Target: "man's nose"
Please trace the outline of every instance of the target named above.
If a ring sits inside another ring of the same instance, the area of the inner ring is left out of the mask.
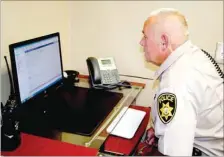
[[[139,43],[141,46],[144,46],[144,41],[143,36]]]

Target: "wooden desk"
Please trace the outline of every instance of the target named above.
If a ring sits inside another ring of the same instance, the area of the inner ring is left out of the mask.
[[[29,121],[29,116],[24,117],[23,119],[27,119],[28,123],[24,124],[23,128],[24,127],[29,128],[23,132],[31,134],[61,141],[69,143],[87,147],[96,148],[98,149],[109,135],[105,130],[105,128],[109,125],[119,112],[124,106],[128,106],[134,103],[138,95],[144,87],[144,84],[132,83],[133,87],[130,89],[127,88],[125,89],[120,90],[116,89],[111,91],[115,92],[122,93],[123,97],[117,104],[114,108],[104,120],[93,134],[92,136],[85,136],[67,132],[52,128],[52,125],[45,119],[49,117],[48,113],[40,113],[44,115],[40,115],[35,113],[43,109],[38,106],[32,107],[32,108],[28,106],[23,112],[24,112],[33,117],[32,121]],[[75,86],[88,88],[90,86],[89,85],[87,77],[88,76],[80,75],[80,82],[76,84],[75,85]],[[34,128],[29,129],[30,125]],[[43,105],[42,108],[48,107]],[[64,115],[58,115],[59,117]],[[52,108],[52,103],[51,106]],[[33,114],[35,115],[30,115]]]
[[[136,83],[132,82],[132,87],[131,89],[127,88],[121,90],[117,89],[111,91],[121,93],[125,94],[124,95],[124,96],[114,108],[112,111],[98,128],[95,133],[91,136],[83,136],[75,134],[64,132],[62,132],[61,137],[61,141],[62,141],[79,145],[82,145],[88,147],[96,148],[100,148],[100,147],[109,135],[106,131],[106,129],[123,107],[128,106],[135,104],[135,101],[138,95],[144,87],[145,85],[140,83]],[[84,87],[89,87],[87,76],[83,75],[80,75],[80,81],[77,85],[77,86]]]

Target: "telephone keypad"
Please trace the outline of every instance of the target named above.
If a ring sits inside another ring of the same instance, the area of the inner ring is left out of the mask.
[[[102,77],[103,78],[102,81],[103,84],[115,84],[119,82],[119,78],[117,69],[113,69],[115,70],[107,70],[101,71]]]

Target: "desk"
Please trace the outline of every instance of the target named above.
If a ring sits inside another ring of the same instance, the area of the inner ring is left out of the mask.
[[[97,129],[92,135],[93,136],[85,136],[67,132],[55,129],[52,129],[52,127],[46,119],[49,116],[48,113],[41,113],[44,115],[38,115],[40,114],[35,115],[39,110],[43,110],[38,105],[32,108],[28,106],[24,111],[28,114],[28,116],[22,119],[26,119],[27,123],[22,126],[27,129],[22,130],[23,132],[39,136],[47,137],[47,138],[59,140],[60,141],[78,145],[88,147],[95,148],[99,149],[108,136],[109,135],[105,130],[107,126],[109,126],[112,121],[123,107],[133,104],[138,95],[144,87],[144,84],[140,84],[132,83],[133,87],[130,89],[127,88],[125,89],[120,90],[116,89],[111,91],[115,92],[122,93],[123,97],[117,104],[109,114],[103,121]],[[80,75],[80,82],[75,85],[75,86],[88,88],[89,86],[88,80],[86,76]],[[29,115],[32,116],[33,117],[32,121],[29,121]],[[42,106],[44,108],[48,106]],[[57,115],[60,116],[64,116],[62,115]],[[41,101],[37,103],[41,103]]]
[[[64,132],[61,133],[61,141],[62,141],[79,145],[82,145],[88,147],[96,148],[100,148],[100,147],[108,136],[109,135],[106,131],[107,126],[111,125],[110,124],[119,112],[124,106],[129,106],[134,103],[138,95],[144,87],[144,84],[136,83],[132,83],[132,87],[131,89],[125,88],[127,89],[117,90],[119,89],[111,90],[114,92],[123,93],[124,96],[118,103],[114,108],[112,111],[106,118],[103,122],[98,128],[92,136],[83,136],[75,134]],[[77,86],[84,87],[89,87],[88,80],[86,76],[82,75],[80,75],[80,81],[77,85]]]
[[[88,148],[71,144],[50,139],[42,137],[40,137],[24,133],[21,133],[21,143],[18,148],[12,151],[9,151],[1,152],[1,155],[6,156],[96,156],[98,152],[98,150],[93,148]]]
[[[114,152],[113,155],[132,155],[134,152],[137,145],[143,134],[148,123],[150,112],[150,108],[139,106],[129,106],[132,108],[144,111],[147,113],[136,133],[132,139],[125,139],[118,137],[112,135],[108,136],[106,140],[99,150],[101,152],[98,152],[98,149],[94,148],[89,148],[81,146],[70,144],[65,142],[61,142],[56,140],[52,140],[47,138],[41,137],[36,136],[24,133],[21,133],[21,144],[16,150],[8,152],[1,152],[1,155],[8,156],[84,156],[92,156],[101,155],[105,156],[112,155],[107,153],[112,152]]]

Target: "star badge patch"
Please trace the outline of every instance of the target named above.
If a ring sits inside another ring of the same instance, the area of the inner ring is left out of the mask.
[[[176,107],[177,101],[175,94],[169,93],[163,93],[159,95],[157,99],[157,110],[160,120],[165,124],[169,123],[173,118],[175,114],[177,106]]]

